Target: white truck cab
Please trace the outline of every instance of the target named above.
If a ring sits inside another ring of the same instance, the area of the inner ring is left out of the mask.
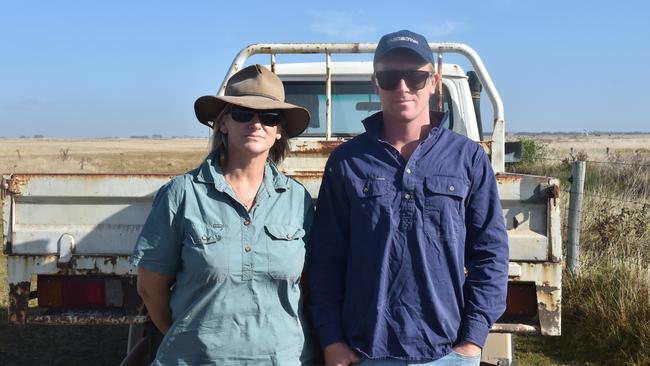
[[[373,70],[372,61],[344,61],[331,63],[332,87],[331,99],[332,121],[332,137],[350,137],[364,131],[360,121],[381,109],[379,99],[370,80]],[[306,63],[277,64],[274,71],[282,80],[285,85],[286,98],[288,102],[306,107],[310,111],[311,117],[310,124],[301,137],[325,137],[326,101],[324,80],[326,73],[326,64],[322,62]],[[450,119],[444,127],[448,128],[475,141],[480,141],[478,126],[472,103],[471,93],[467,81],[468,77],[459,65],[443,64],[443,90],[445,102],[443,108],[450,111]],[[431,109],[435,109],[437,103],[432,98]]]

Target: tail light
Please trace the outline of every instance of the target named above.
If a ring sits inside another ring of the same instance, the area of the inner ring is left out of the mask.
[[[87,309],[113,307],[124,307],[138,300],[133,281],[128,279],[112,276],[65,276],[39,275],[37,281],[38,306],[48,308],[72,308]]]
[[[507,304],[505,313],[503,315],[501,320],[508,319],[530,319],[536,317],[538,309],[536,287],[534,282],[509,282],[506,303]]]

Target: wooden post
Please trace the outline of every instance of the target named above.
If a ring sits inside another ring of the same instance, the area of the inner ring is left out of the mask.
[[[586,161],[575,161],[572,165],[572,183],[570,192],[568,232],[568,264],[570,273],[575,274],[579,274],[579,243],[581,228],[581,217],[586,165]]]

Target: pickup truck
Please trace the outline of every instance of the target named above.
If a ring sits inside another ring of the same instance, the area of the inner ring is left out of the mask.
[[[4,252],[7,256],[9,291],[9,322],[17,324],[31,323],[50,324],[132,324],[128,348],[133,347],[142,335],[142,325],[148,319],[138,311],[142,303],[135,290],[135,268],[126,261],[150,208],[155,193],[171,176],[144,174],[14,174],[4,177],[0,186]],[[507,310],[493,327],[482,356],[484,364],[511,365],[514,357],[511,333],[540,333],[544,335],[559,335],[561,331],[561,286],[562,264],[559,181],[549,177],[506,173],[505,168],[508,158],[503,103],[483,63],[477,53],[466,45],[454,43],[430,43],[431,48],[438,56],[437,69],[442,72],[443,80],[430,108],[451,112],[446,127],[481,144],[489,155],[495,171],[509,239],[510,259]],[[310,43],[306,44],[257,44],[246,47],[236,56],[217,94],[223,94],[227,79],[243,66],[250,55],[270,54],[270,68],[284,81],[287,101],[308,108],[312,117],[307,131],[290,142],[292,153],[281,165],[282,170],[302,183],[316,200],[324,166],[330,152],[341,143],[363,130],[360,120],[381,109],[370,80],[373,64],[368,61],[332,61],[332,54],[373,53],[377,44]],[[276,57],[283,54],[324,54],[324,62],[278,63]],[[491,103],[493,114],[490,134],[484,133],[480,113],[481,88]],[[474,69],[466,74],[460,65],[441,62],[445,54],[462,55]],[[37,307],[28,307],[29,299],[37,299]]]

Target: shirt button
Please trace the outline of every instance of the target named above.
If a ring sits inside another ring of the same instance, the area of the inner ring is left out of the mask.
[[[245,226],[251,225],[249,224],[251,223],[250,220],[246,220],[243,222]]]
[[[364,193],[367,193],[368,191],[368,187],[364,187],[363,190]]]
[[[409,199],[411,198],[411,195],[407,193],[404,195],[404,198],[408,200]]]
[[[202,235],[202,240],[205,241],[209,240],[208,239],[208,237],[204,235],[203,237]]]
[[[407,174],[411,174],[411,170],[408,168],[407,167],[406,172]]]
[[[452,184],[450,187],[449,185],[449,191],[453,192],[454,190],[455,192],[455,188]]]
[[[250,252],[251,251],[251,247],[249,246],[245,246],[244,250],[247,252]]]

